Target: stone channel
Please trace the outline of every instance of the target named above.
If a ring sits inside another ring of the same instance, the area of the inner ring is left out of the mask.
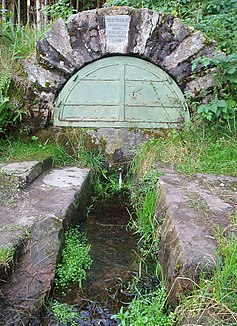
[[[89,169],[80,169],[76,167],[67,167],[60,169],[50,169],[50,160],[42,162],[23,162],[19,164],[3,164],[0,169],[6,173],[1,177],[0,243],[1,247],[11,245],[14,251],[14,263],[9,266],[13,269],[1,265],[1,278],[0,325],[34,325],[34,319],[40,314],[44,300],[49,296],[54,278],[56,265],[63,242],[63,231],[70,225],[74,225],[83,219],[85,207],[87,207],[91,197],[90,190],[92,181]],[[201,272],[210,273],[215,265],[216,253],[216,245],[213,225],[217,225],[224,230],[230,223],[227,216],[236,211],[237,193],[237,178],[228,176],[220,176],[198,175],[191,177],[183,176],[176,173],[171,168],[156,166],[163,173],[157,185],[159,189],[159,198],[156,213],[156,218],[161,226],[159,259],[167,280],[167,286],[171,302],[177,302],[178,293],[192,286],[192,280],[197,281]],[[9,194],[4,194],[4,190],[10,182]]]

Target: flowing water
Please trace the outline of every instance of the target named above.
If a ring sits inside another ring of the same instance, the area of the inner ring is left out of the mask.
[[[78,319],[76,325],[117,325],[118,321],[110,319],[111,315],[117,312],[121,306],[130,301],[133,297],[129,290],[130,283],[132,279],[132,275],[138,271],[136,250],[137,240],[135,236],[126,229],[130,218],[128,211],[128,203],[126,198],[122,194],[97,204],[90,213],[87,219],[85,228],[87,233],[88,242],[91,246],[90,254],[93,260],[93,264],[87,274],[87,278],[83,285],[83,291],[78,286],[74,285],[67,289],[66,295],[62,295],[61,292],[56,292],[53,299],[63,303],[71,304],[75,305],[75,309],[81,311],[81,318]],[[49,315],[45,321],[44,325],[55,325],[54,319]]]

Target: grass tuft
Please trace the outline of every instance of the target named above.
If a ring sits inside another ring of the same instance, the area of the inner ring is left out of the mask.
[[[11,244],[6,246],[1,246],[0,249],[0,266],[4,268],[5,272],[7,272],[7,271],[10,267],[13,262],[14,250],[13,246]]]

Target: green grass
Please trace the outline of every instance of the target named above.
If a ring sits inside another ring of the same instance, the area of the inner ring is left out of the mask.
[[[173,325],[173,320],[174,314],[165,312],[166,296],[166,292],[163,287],[152,293],[144,295],[138,295],[129,305],[127,310],[124,309],[124,307],[121,308],[119,313],[113,317],[119,319],[121,323],[119,324],[122,326],[141,326],[145,325],[150,326],[169,326]]]
[[[76,161],[73,156],[69,155],[63,147],[56,144],[50,143],[48,142],[42,143],[35,141],[28,140],[26,143],[22,141],[13,139],[9,139],[7,140],[0,140],[0,162],[6,163],[9,162],[17,162],[29,160],[42,160],[50,156],[53,158],[54,165],[58,166],[62,166],[75,163]]]
[[[131,198],[137,217],[133,219],[132,226],[140,236],[143,247],[139,254],[144,262],[150,253],[153,258],[157,254],[159,243],[159,226],[155,218],[155,211],[159,194],[156,185],[159,178],[158,163],[168,165],[182,173],[189,174],[204,173],[237,175],[236,167],[237,157],[236,135],[220,134],[212,131],[207,133],[192,127],[180,131],[172,131],[167,138],[152,139],[141,145],[135,155],[130,167]],[[161,302],[166,302],[166,294],[164,289],[157,293],[152,291],[149,295],[138,295],[126,309],[122,308],[117,315],[123,325],[131,325],[135,326],[146,325],[174,325],[178,322],[188,324],[207,322],[211,325],[235,325],[237,321],[237,301],[236,297],[237,279],[237,238],[233,235],[229,237],[219,237],[219,257],[214,275],[208,280],[204,274],[200,283],[188,298],[184,298],[182,302],[175,312],[168,314]]]
[[[91,168],[96,174],[101,174],[101,173],[105,167],[106,163],[106,159],[103,153],[99,151],[96,149],[87,149],[87,148],[83,146],[80,146],[79,145],[77,154],[78,158],[79,163],[80,161],[80,166],[83,167]]]
[[[229,136],[226,135],[221,137],[217,135],[211,134],[204,137],[203,136],[201,131],[190,128],[179,132],[174,130],[169,134],[168,138],[152,139],[148,143],[144,144],[141,150],[143,156],[148,158],[154,165],[158,162],[167,164],[174,168],[179,172],[186,174],[206,173],[219,175],[224,174],[236,176],[237,174],[236,164],[237,160],[237,139],[235,135]]]
[[[159,195],[159,191],[157,185],[158,180],[160,175],[152,164],[152,160],[145,161],[148,156],[143,156],[144,152],[143,151],[144,147],[142,146],[132,161],[129,176],[127,183],[130,191],[130,199],[132,206],[132,212],[129,226],[139,237],[139,245],[140,249],[138,253],[139,261],[139,277],[141,277],[143,270],[148,271],[147,261],[152,261],[153,270],[151,272],[156,274],[157,277],[162,278],[160,273],[161,271],[159,264],[157,260],[157,255],[159,243],[158,220],[157,222],[155,211],[157,206]]]
[[[65,232],[65,243],[64,248],[62,252],[62,256],[61,261],[57,266],[56,275],[56,286],[62,288],[66,288],[69,284],[76,283],[81,287],[82,286],[82,282],[86,277],[86,270],[92,265],[92,261],[89,255],[90,245],[87,244],[85,234],[81,233],[77,228],[71,228]]]
[[[157,222],[155,216],[155,210],[157,205],[158,197],[157,183],[158,179],[158,173],[154,170],[150,170],[149,173],[145,173],[143,177],[139,179],[137,184],[130,187],[131,193],[131,200],[135,213],[136,217],[133,221],[132,226],[140,236],[141,240],[149,242],[156,238],[156,234]]]

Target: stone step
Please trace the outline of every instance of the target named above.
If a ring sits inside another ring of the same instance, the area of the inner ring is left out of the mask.
[[[0,165],[0,169],[4,174],[14,176],[18,181],[19,187],[21,188],[25,188],[31,183],[41,174],[52,167],[53,159],[50,157],[47,158],[41,161],[27,161],[23,162],[7,163],[1,163]]]
[[[26,188],[30,184],[40,175],[52,167],[53,158],[49,157],[41,161],[29,161],[9,163],[0,163],[0,195],[1,213],[6,216],[5,221],[2,221],[0,228],[0,280],[5,282],[17,264],[18,259],[23,245],[26,244],[30,230],[29,225],[25,225],[11,221],[12,217],[8,215],[8,206],[18,205],[19,200],[22,200],[20,193],[20,189]]]
[[[90,182],[90,170],[86,169],[80,169],[76,167],[68,167],[60,169],[54,169],[47,173],[40,176],[30,185],[26,188],[19,191],[16,197],[11,204],[7,203],[3,204],[0,211],[1,233],[1,241],[2,245],[18,243],[22,250],[21,255],[14,267],[15,271],[11,278],[1,284],[0,293],[0,325],[20,325],[28,324],[31,319],[38,314],[40,310],[45,298],[49,292],[54,278],[57,258],[60,252],[61,244],[64,229],[69,225],[74,224],[83,218],[84,211],[89,198]]]

